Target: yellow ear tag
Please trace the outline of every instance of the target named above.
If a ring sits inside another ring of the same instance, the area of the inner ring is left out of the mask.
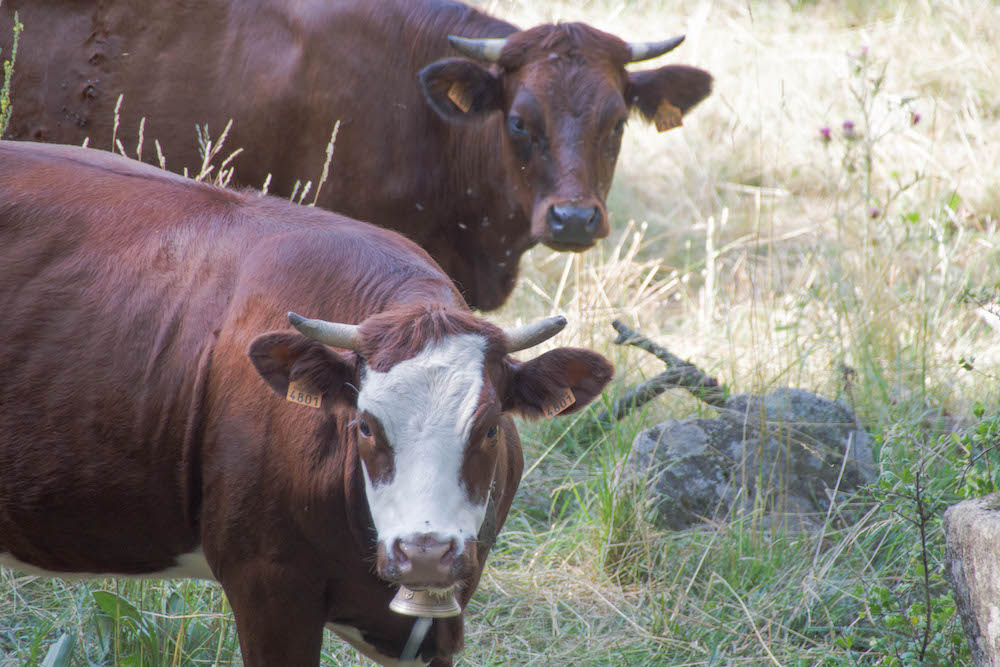
[[[290,381],[288,391],[286,395],[286,399],[291,402],[315,408],[320,408],[321,404],[321,394],[311,393],[305,384],[299,381]]]
[[[682,126],[682,113],[679,108],[664,99],[659,106],[656,114],[654,118],[654,123],[658,132],[663,132],[678,127]]]
[[[573,391],[568,388],[564,388],[562,392],[551,402],[541,407],[546,418],[551,418],[557,415],[567,408],[574,404],[576,400]]]
[[[473,100],[467,90],[460,84],[456,82],[452,84],[447,93],[448,98],[465,113],[471,108]]]

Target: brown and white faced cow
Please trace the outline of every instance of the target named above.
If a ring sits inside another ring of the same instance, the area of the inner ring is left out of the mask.
[[[399,586],[453,590],[463,608],[476,588],[490,547],[507,515],[522,473],[523,459],[512,414],[532,418],[585,407],[609,381],[613,367],[594,351],[561,347],[522,361],[512,356],[556,332],[562,319],[508,332],[472,315],[449,279],[422,249],[398,234],[335,214],[264,196],[213,188],[101,150],[0,141],[0,477],[0,565],[56,576],[112,575],[211,578],[221,583],[235,616],[245,665],[317,666],[326,626],[384,665],[397,665],[415,621],[388,609]],[[463,642],[462,619],[436,619],[411,664],[447,667]],[[332,323],[285,316],[288,309],[357,324]]]
[[[455,593],[464,607],[477,583],[486,557],[507,512],[521,473],[520,447],[510,414],[531,418],[571,413],[587,405],[601,390],[614,372],[608,362],[594,352],[562,347],[521,363],[508,356],[546,340],[565,326],[565,318],[557,317],[504,331],[462,311],[424,303],[396,307],[370,316],[359,326],[288,316],[300,334],[274,331],[257,337],[249,346],[249,355],[259,373],[279,395],[305,391],[306,401],[350,411],[349,433],[357,452],[366,503],[374,529],[375,571],[380,579],[412,589]],[[329,615],[327,626],[373,659],[392,665],[401,648],[343,612]],[[442,620],[421,654],[435,665],[447,665],[445,658],[460,645],[461,621]]]
[[[272,192],[285,196],[320,177],[332,128],[340,122],[330,175],[318,197],[319,206],[401,232],[429,252],[475,309],[499,308],[514,288],[521,255],[539,242],[558,250],[582,251],[610,233],[606,202],[627,117],[638,115],[664,130],[681,124],[681,117],[710,93],[713,78],[704,70],[672,64],[645,71],[629,71],[630,64],[668,53],[681,39],[633,44],[579,22],[522,29],[456,1],[444,0],[340,0],[331,3],[270,0],[136,1],[4,0],[0,5],[0,52],[10,53],[14,12],[25,24],[14,72],[14,107],[8,137],[51,142],[112,148],[116,139],[132,153],[145,137],[144,160],[156,163],[153,139],[158,141],[170,170],[199,172],[203,162],[194,127],[207,126],[216,138],[231,118],[234,122],[225,146],[244,150],[233,162],[236,183],[260,188],[268,178]]]

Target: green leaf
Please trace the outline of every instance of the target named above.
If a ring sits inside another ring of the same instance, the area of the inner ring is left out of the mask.
[[[99,608],[106,614],[113,619],[130,619],[140,628],[143,624],[143,618],[141,612],[126,599],[111,592],[107,591],[94,591],[92,595]]]

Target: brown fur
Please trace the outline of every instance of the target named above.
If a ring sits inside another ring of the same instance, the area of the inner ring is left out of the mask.
[[[685,112],[709,93],[712,78],[704,71],[670,65],[639,74],[628,74],[623,40],[581,24],[542,25],[525,31],[456,2],[441,0],[357,0],[342,2],[288,2],[284,0],[212,0],[184,4],[165,0],[5,0],[0,6],[0,52],[9,53],[14,11],[24,24],[15,73],[11,138],[79,145],[88,136],[93,146],[111,150],[114,135],[131,154],[137,150],[140,119],[146,118],[143,160],[155,162],[154,138],[161,142],[168,169],[198,171],[202,162],[193,126],[206,125],[216,139],[230,118],[235,121],[225,147],[246,149],[234,162],[237,182],[259,188],[271,173],[271,192],[289,196],[297,180],[318,181],[333,123],[341,121],[330,177],[318,199],[321,206],[401,232],[426,249],[454,280],[472,307],[489,310],[501,305],[514,287],[520,255],[540,241],[560,250],[582,250],[609,233],[605,200],[610,187],[622,135],[614,129],[633,107],[647,117],[666,99]],[[551,205],[594,207],[601,213],[591,237],[571,242],[558,241],[545,219]],[[449,34],[467,37],[511,37],[498,69],[457,57],[446,40]],[[507,121],[529,104],[535,108],[528,136],[512,138]],[[473,104],[468,113],[461,112],[446,96],[455,83],[466,89]],[[124,92],[120,126],[115,127],[115,105]]]
[[[497,63],[505,70],[514,71],[547,58],[553,53],[564,65],[565,69],[579,71],[580,66],[588,61],[598,63],[605,62],[612,67],[622,68],[626,65],[629,55],[626,43],[619,38],[581,23],[564,23],[551,26],[540,26],[520,32],[510,37]]]
[[[502,333],[470,314],[448,278],[419,247],[394,233],[321,210],[295,206],[281,200],[213,188],[98,150],[0,141],[0,350],[0,552],[51,571],[121,574],[152,573],[173,566],[177,557],[200,547],[234,609],[245,665],[317,666],[324,622],[352,624],[387,655],[399,655],[413,621],[386,610],[396,588],[376,575],[372,527],[363,486],[354,403],[363,358],[309,341],[286,325],[287,310],[344,322],[361,322],[369,337],[364,355],[380,363],[405,358],[419,341],[453,331],[476,330],[492,342],[487,372],[490,383],[474,432],[479,439],[491,423],[501,424],[502,440],[484,461],[479,440],[472,441],[466,467],[470,492],[481,498],[490,466],[498,521],[464,565],[459,600],[465,606],[477,584],[496,529],[503,525],[524,465],[517,432],[507,412],[531,413],[545,394],[562,386],[602,384],[610,375],[610,364],[592,352],[562,349],[567,362],[555,365],[547,355],[519,363],[502,354]],[[437,620],[420,653],[442,667],[462,645],[462,619]],[[288,383],[296,378],[323,394],[322,410],[283,401]],[[411,324],[404,337],[391,328]]]
[[[494,355],[503,349],[504,341],[502,331],[467,312],[463,312],[432,303],[415,303],[367,318],[361,330],[363,343],[360,351],[373,370],[383,372],[398,363],[416,356],[429,341],[438,341],[446,336],[470,333],[477,333],[486,337]]]

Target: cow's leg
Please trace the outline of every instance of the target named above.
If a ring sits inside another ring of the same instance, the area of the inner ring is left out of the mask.
[[[223,586],[235,616],[244,665],[248,667],[315,667],[319,665],[325,616],[322,584],[296,575],[294,566],[282,567],[271,565],[257,567],[240,564],[235,571],[225,570]]]

